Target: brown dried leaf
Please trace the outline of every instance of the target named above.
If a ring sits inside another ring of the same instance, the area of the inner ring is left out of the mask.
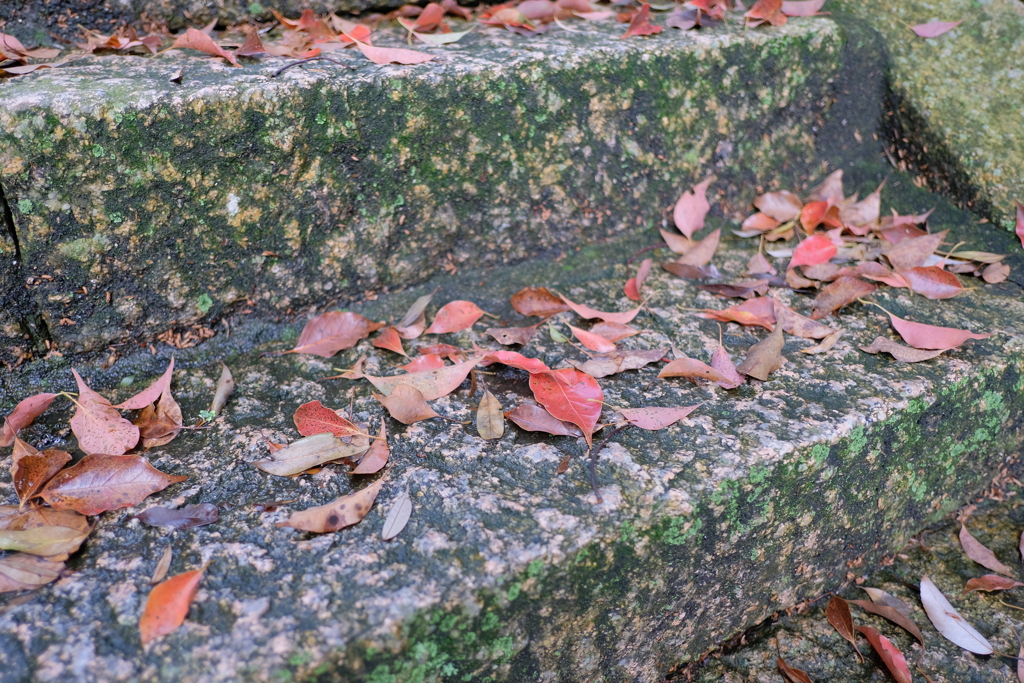
[[[773,300],[768,297],[758,297],[747,301],[742,304],[731,306],[723,310],[706,309],[695,314],[699,317],[726,322],[736,322],[745,326],[760,326],[772,332],[776,323]]]
[[[233,54],[226,51],[214,42],[210,36],[203,32],[193,28],[189,28],[182,34],[177,36],[173,44],[169,49],[177,49],[181,48],[197,50],[211,56],[218,57],[222,57],[235,67],[240,66]]]
[[[75,552],[89,535],[91,529],[83,530],[61,526],[38,526],[28,529],[0,529],[0,549],[4,550],[24,552],[34,555],[51,557],[57,555],[69,554]]]
[[[865,626],[860,626],[856,629],[865,636],[876,652],[883,661],[889,671],[898,683],[912,683],[912,677],[903,654],[890,640],[878,633],[875,629]]]
[[[165,445],[175,438],[183,426],[183,419],[180,407],[172,396],[169,384],[164,389],[157,404],[145,407],[133,423],[139,428],[141,445],[146,448],[151,448]]]
[[[536,332],[538,325],[526,327],[488,328],[485,333],[493,338],[499,343],[503,345],[526,345],[532,338]]]
[[[422,394],[425,400],[430,401],[447,395],[456,390],[480,361],[480,357],[476,357],[467,361],[433,370],[423,371],[388,377],[365,376],[378,390],[386,396],[391,394],[395,387],[404,385],[415,388]]]
[[[79,396],[76,402],[76,411],[71,421],[72,430],[78,440],[80,449],[87,453],[98,453],[121,455],[138,443],[140,436],[138,427],[122,417],[106,398],[91,390],[74,368],[73,374],[78,384]]]
[[[570,310],[569,306],[559,297],[546,288],[542,287],[535,288],[531,287],[521,290],[512,296],[510,302],[514,310],[525,316],[532,316],[546,318],[561,312]]]
[[[638,369],[648,364],[662,359],[667,351],[666,348],[647,350],[620,350],[605,354],[596,355],[584,363],[576,365],[578,369],[595,378],[599,378],[619,373],[624,371]]]
[[[289,527],[316,533],[332,532],[355,524],[362,520],[370,510],[385,480],[383,478],[352,494],[342,496],[327,504],[292,513],[287,521],[276,523],[280,527]]]
[[[926,261],[942,243],[948,231],[913,238],[903,239],[897,244],[890,246],[883,246],[882,252],[895,270],[905,270],[925,265]]]
[[[362,455],[369,447],[369,439],[364,436],[357,436],[352,439],[352,443],[347,443],[330,432],[326,432],[306,437],[271,452],[270,458],[253,462],[253,465],[269,473],[280,476],[292,476],[324,463],[347,458],[352,458]]]
[[[477,409],[476,424],[479,436],[485,440],[498,439],[504,434],[504,422],[501,403],[490,391],[486,390]]]
[[[612,322],[600,321],[591,327],[590,332],[601,336],[614,344],[624,338],[640,334],[640,331],[627,325]]]
[[[173,556],[173,546],[169,544],[162,555],[155,568],[150,583],[155,584],[160,583],[166,576],[169,570]]]
[[[566,436],[579,437],[583,435],[582,431],[575,425],[569,422],[558,420],[542,407],[534,404],[527,403],[505,413],[505,417],[507,417],[524,430],[536,432],[542,432],[558,436]]]
[[[721,387],[728,390],[736,388],[743,384],[746,380],[743,376],[739,374],[727,350],[720,344],[717,348],[712,357],[710,366],[726,378],[725,382],[721,381],[715,382]]]
[[[784,661],[781,656],[777,656],[777,665],[779,670],[788,683],[814,683],[805,672],[791,666]]]
[[[426,330],[426,334],[441,334],[458,332],[469,328],[485,314],[475,303],[467,301],[452,301],[439,309],[430,327]]]
[[[422,393],[415,387],[403,384],[396,385],[391,393],[385,397],[375,394],[375,398],[387,409],[391,417],[405,424],[410,424],[427,419],[440,417],[427,403]]]
[[[220,413],[234,389],[235,385],[232,374],[226,364],[221,363],[222,370],[216,386],[214,397],[209,410],[213,413],[215,417]]]
[[[746,358],[736,370],[740,373],[766,382],[771,373],[781,367],[784,362],[782,352],[785,342],[782,326],[777,325],[773,331],[763,340],[751,346],[748,350]]]
[[[998,262],[987,265],[982,271],[981,276],[986,283],[993,284],[999,283],[1005,281],[1010,275],[1010,266],[1002,262]]]
[[[700,379],[729,384],[730,379],[714,368],[696,359],[684,357],[675,359],[666,365],[659,373],[658,378],[681,377],[693,380]]]
[[[40,393],[22,400],[17,404],[12,412],[4,420],[3,430],[0,434],[0,447],[8,447],[13,443],[18,432],[30,424],[40,415],[48,409],[57,394],[51,393]]]
[[[381,470],[387,464],[390,454],[387,440],[385,420],[382,419],[380,429],[377,438],[371,444],[369,449],[352,472],[352,474],[373,474]]]
[[[57,562],[23,553],[17,553],[0,558],[0,593],[28,590],[32,590],[52,582],[58,579],[65,566],[63,562]]]
[[[61,450],[49,449],[39,453],[35,453],[12,459],[12,481],[16,492],[22,505],[37,495],[42,488],[71,458],[70,454]]]
[[[843,276],[839,278],[821,290],[813,302],[812,320],[818,320],[831,314],[844,306],[868,295],[876,290],[878,286],[856,278]]]
[[[682,407],[651,407],[619,409],[620,413],[633,425],[642,429],[655,431],[663,429],[686,417],[701,405]]]
[[[40,494],[55,509],[72,509],[82,514],[89,515],[136,505],[152,493],[162,490],[172,484],[184,481],[189,477],[166,474],[152,467],[145,459],[138,456],[98,454],[90,454],[73,466],[59,472],[44,488]]]
[[[839,596],[833,595],[826,607],[825,614],[827,620],[843,638],[847,640],[852,644],[861,660],[863,662],[863,654],[859,651],[854,634],[854,626],[851,613],[846,601]]]
[[[1024,584],[1013,579],[993,574],[989,574],[981,577],[971,578],[967,583],[964,590],[964,594],[974,591],[992,592],[996,591],[1009,590],[1018,587],[1024,586]]]
[[[675,261],[680,264],[698,267],[707,265],[712,259],[718,247],[721,234],[721,229],[716,229],[701,240],[693,243],[692,247]]]
[[[819,339],[832,334],[835,330],[802,315],[796,312],[775,299],[771,299],[776,320],[782,327],[785,332],[802,338]]]
[[[158,527],[167,527],[185,529],[201,526],[217,522],[220,518],[218,506],[210,503],[201,503],[184,506],[177,509],[168,508],[164,506],[157,506],[149,508],[135,517],[147,525]]]
[[[755,199],[754,206],[771,218],[782,223],[794,220],[799,216],[803,203],[796,195],[788,191],[764,193]]]
[[[985,546],[969,533],[964,524],[962,524],[959,534],[959,539],[966,555],[975,562],[997,573],[1013,577],[1014,571],[1006,565],[999,561],[991,550]]]
[[[148,387],[141,392],[114,407],[119,410],[138,410],[149,406],[157,401],[163,393],[166,388],[170,386],[174,365],[173,355],[164,373],[158,378]]]
[[[877,336],[870,346],[860,347],[862,351],[867,353],[876,354],[880,352],[885,352],[890,354],[899,361],[909,363],[925,361],[940,355],[945,350],[924,350],[908,347],[893,341],[884,337]]]
[[[852,600],[847,602],[855,605],[868,612],[882,617],[901,627],[916,638],[917,638],[923,650],[925,646],[923,635],[917,626],[909,617],[894,606],[861,600]],[[900,602],[906,607],[905,603]]]
[[[824,353],[832,349],[844,333],[844,329],[837,329],[832,332],[823,338],[820,343],[814,346],[799,350],[803,353],[808,354],[815,354]]]

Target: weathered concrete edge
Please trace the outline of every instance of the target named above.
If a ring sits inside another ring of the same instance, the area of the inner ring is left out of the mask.
[[[648,681],[651,664],[631,659],[631,643],[617,623],[642,626],[644,643],[657,642],[659,673],[701,656],[725,635],[745,630],[774,612],[833,589],[852,578],[849,569],[873,564],[898,548],[923,526],[938,520],[983,488],[1024,441],[1024,356],[1014,355],[1004,367],[982,370],[947,387],[930,402],[915,397],[901,413],[874,424],[856,426],[845,438],[793,452],[771,467],[755,466],[744,479],[726,480],[695,504],[693,515],[642,518],[623,525],[621,536],[588,544],[560,571],[538,559],[501,582],[502,590],[478,594],[475,602],[422,611],[406,622],[398,642],[360,642],[324,661],[296,666],[292,673],[300,680],[342,680],[378,683],[559,680]],[[773,576],[777,582],[751,583],[752,575],[733,570],[749,564],[754,576]],[[708,595],[705,586],[734,586],[733,595]],[[859,492],[846,486],[847,482],[864,486]],[[814,511],[795,519],[796,510]]]

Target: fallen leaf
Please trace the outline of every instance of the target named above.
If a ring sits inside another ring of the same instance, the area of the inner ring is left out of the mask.
[[[698,267],[706,266],[712,259],[718,247],[721,234],[721,229],[716,229],[701,240],[694,243],[690,249],[676,260],[676,263]]]
[[[119,455],[134,447],[139,441],[139,429],[129,421],[123,418],[107,399],[90,389],[74,368],[72,371],[78,385],[79,395],[76,404],[76,411],[71,420],[72,430],[78,440],[80,449],[87,453],[101,453]]]
[[[387,377],[365,376],[380,392],[387,396],[399,385],[406,385],[417,389],[428,402],[449,394],[457,389],[479,362],[479,357],[464,362],[436,369],[409,373],[401,375]]]
[[[387,463],[390,456],[390,452],[387,441],[386,428],[385,422],[382,418],[380,429],[376,439],[373,440],[368,450],[351,473],[354,474],[373,474],[381,470]]]
[[[169,486],[187,480],[187,476],[169,475],[154,468],[143,457],[128,455],[90,454],[74,465],[61,471],[49,481],[40,493],[41,497],[55,509],[72,509],[84,515],[90,515],[136,505],[148,496]]]
[[[441,356],[431,353],[426,355],[418,356],[407,364],[398,366],[401,369],[409,373],[413,373],[434,370],[445,367],[445,363]]]
[[[680,263],[673,261],[660,264],[662,269],[678,277],[691,280],[701,280],[718,278],[722,275],[714,265],[699,267]]]
[[[0,447],[8,447],[13,443],[18,432],[26,427],[48,409],[57,394],[51,393],[40,393],[21,400],[4,420],[3,430],[0,434]]]
[[[37,495],[42,488],[71,458],[70,454],[61,450],[49,449],[42,452],[38,452],[13,459],[12,464],[12,482],[22,506]]]
[[[356,313],[332,311],[315,317],[306,324],[294,349],[284,353],[305,353],[327,358],[342,350],[351,348],[371,333],[383,327],[385,323],[375,323]]]
[[[843,224],[850,228],[857,226],[875,225],[879,221],[881,202],[880,197],[882,188],[885,184],[884,180],[875,190],[862,200],[858,202],[843,202],[839,208],[839,217]],[[868,232],[864,230],[856,233],[861,234]]]
[[[408,340],[418,338],[424,331],[426,327],[425,320],[425,313],[426,309],[437,290],[427,295],[422,296],[417,299],[406,313],[396,327],[401,337]]]
[[[934,38],[951,30],[961,24],[963,20],[953,21],[954,22],[932,21],[927,23],[911,26],[911,30],[920,37],[927,38]]]
[[[787,333],[804,338],[815,339],[826,337],[836,331],[833,329],[799,314],[772,297],[775,320],[783,329]]]
[[[681,235],[669,232],[663,229],[658,229],[668,247],[674,252],[680,254],[684,254],[693,248],[694,241],[685,235]]]
[[[710,366],[727,379],[724,381],[717,381],[716,383],[723,388],[729,390],[739,387],[746,381],[744,377],[737,372],[736,367],[731,358],[727,350],[720,343],[712,356]]]
[[[1024,586],[1024,584],[1013,579],[993,574],[989,574],[981,577],[971,578],[967,583],[964,590],[964,594],[975,591],[991,592],[996,591],[1009,590],[1018,587]]]
[[[821,290],[812,303],[813,309],[811,320],[817,320],[832,314],[839,309],[868,295],[876,290],[877,286],[857,278],[844,276],[839,278]]]
[[[625,295],[632,300],[637,301],[642,301],[642,288],[645,281],[649,274],[653,263],[653,259],[644,259],[641,263],[636,276],[628,280],[624,288]]]
[[[683,407],[654,407],[619,409],[620,413],[632,424],[642,429],[655,431],[663,429],[686,417],[701,405]]]
[[[433,55],[413,50],[398,48],[377,47],[355,39],[357,49],[372,62],[379,65],[385,65],[393,63],[404,65],[420,64],[434,59]]]
[[[742,223],[741,228],[743,232],[764,233],[772,231],[781,226],[781,222],[762,212],[757,212],[747,217]]]
[[[905,278],[898,274],[891,271],[882,264],[873,261],[860,264],[855,268],[844,268],[839,272],[838,277],[846,276],[857,277],[861,277],[872,280],[883,282],[893,287],[902,288],[909,288],[909,283]]]
[[[768,192],[759,196],[754,201],[754,206],[771,218],[782,223],[794,220],[799,217],[803,204],[796,195],[789,191]],[[766,0],[760,0],[751,11],[759,5],[763,4]],[[769,3],[773,2],[780,4],[779,0],[767,0]]]
[[[804,239],[796,248],[793,256],[788,266],[789,270],[798,266],[822,264],[826,263],[838,253],[838,247],[826,236],[819,233]]]
[[[385,520],[381,534],[381,539],[386,541],[396,537],[406,526],[411,516],[412,510],[412,502],[407,488],[395,500]]]
[[[468,29],[467,31],[443,33],[428,34],[416,31],[411,31],[412,35],[421,41],[430,45],[445,45],[457,42],[473,31]],[[399,18],[399,23],[408,28],[405,21]]]
[[[929,266],[902,270],[897,273],[906,280],[910,288],[915,292],[933,300],[953,298],[965,290],[956,275],[948,272],[937,266]]]
[[[882,251],[894,269],[898,271],[907,270],[925,265],[928,259],[942,243],[948,231],[943,231],[939,233],[930,234],[919,237],[904,239],[892,246],[883,246]]]
[[[267,54],[260,37],[258,27],[254,26],[250,26],[245,40],[242,45],[236,48],[234,52],[235,56],[253,56],[259,54]]]
[[[408,355],[404,349],[402,343],[402,339],[397,329],[394,327],[388,326],[371,342],[372,346],[392,351],[408,358]]]
[[[639,334],[640,331],[624,324],[601,321],[591,327],[590,332],[598,335],[613,343],[615,343],[625,338]]]
[[[505,417],[511,420],[522,429],[534,432],[542,432],[558,436],[567,436],[578,437],[583,436],[582,431],[572,423],[557,419],[542,407],[531,403],[525,403],[505,413]]]
[[[690,379],[701,379],[720,383],[731,384],[730,378],[707,364],[692,358],[685,357],[675,359],[662,368],[658,375],[659,378],[683,377]]]
[[[788,683],[814,683],[804,671],[795,668],[786,663],[781,656],[777,656],[777,666],[780,672]]]
[[[826,619],[844,639],[848,640],[852,644],[861,660],[863,662],[863,655],[860,651],[856,643],[853,620],[847,602],[839,596],[833,595],[826,607],[825,613]]]
[[[222,370],[216,386],[214,397],[209,410],[215,417],[219,415],[231,394],[233,393],[235,385],[232,374],[226,364],[221,363]]]
[[[29,529],[0,529],[0,550],[5,550],[23,552],[34,555],[51,557],[57,555],[67,554],[75,552],[89,535],[90,529],[83,530],[61,526],[39,526]]]
[[[146,406],[139,414],[134,423],[139,429],[140,437],[140,444],[145,448],[151,448],[165,445],[175,438],[183,426],[183,419],[180,407],[174,399],[168,384],[163,391],[158,402],[154,405]]]
[[[477,410],[476,419],[476,424],[479,436],[484,440],[500,439],[504,432],[504,422],[501,404],[495,396],[486,389]]]
[[[601,353],[608,353],[616,350],[615,345],[599,335],[568,325],[574,336],[588,349]]]
[[[804,17],[817,15],[820,11],[823,5],[826,0],[783,0],[781,10],[783,14],[793,17],[793,16]]]
[[[475,304],[468,301],[453,301],[442,307],[437,313],[431,326],[426,330],[426,334],[438,334],[459,332],[471,327],[485,313]]]
[[[766,258],[763,253],[758,252],[750,258],[747,264],[747,269],[750,274],[766,274],[775,275],[777,271]]]
[[[166,576],[169,570],[173,556],[173,546],[169,544],[164,551],[154,570],[154,572],[150,580],[151,586],[160,583]]]
[[[443,358],[446,358],[454,362],[460,362],[466,359],[467,352],[458,347],[446,344],[439,343],[423,347],[419,347],[416,352],[420,355],[435,354]]]
[[[912,677],[903,654],[890,640],[880,634],[873,628],[866,626],[858,626],[857,631],[864,635],[898,683],[912,683]]]
[[[993,649],[988,641],[960,616],[929,577],[925,576],[921,579],[920,588],[921,600],[925,611],[932,623],[942,636],[954,644],[972,653],[982,655],[993,654]]]
[[[769,286],[769,281],[762,279],[753,279],[730,284],[701,284],[697,285],[699,289],[727,297],[732,297],[749,299],[767,294]]]
[[[903,601],[898,601],[908,610],[908,614],[905,614],[895,607],[889,605],[860,600],[852,600],[847,602],[855,605],[867,612],[880,616],[899,626],[918,639],[923,650],[925,646],[923,635],[915,623],[909,617],[909,609]]]
[[[410,424],[427,419],[440,417],[429,405],[420,391],[414,387],[400,383],[385,397],[375,396],[386,409],[393,418],[404,424]]]
[[[987,339],[991,334],[978,334],[965,330],[929,325],[905,320],[887,312],[890,317],[891,323],[906,343],[915,348],[945,350],[955,348],[970,339]]]
[[[999,283],[1004,281],[1010,276],[1010,266],[1004,263],[998,262],[987,265],[982,272],[982,278],[986,283],[993,284]]]
[[[781,326],[776,326],[774,330],[763,340],[754,344],[748,349],[746,358],[737,368],[737,372],[766,382],[770,374],[782,366],[784,359],[782,355],[784,344],[784,333]]]
[[[602,409],[603,392],[594,378],[582,372],[570,368],[541,373],[530,374],[529,385],[536,400],[548,410],[555,418],[573,423],[582,430],[589,447],[592,445],[592,436]]]
[[[991,570],[1003,575],[1012,576],[1015,572],[1006,565],[999,561],[991,550],[978,541],[966,528],[963,523],[959,535],[959,539],[966,555],[975,562]]]
[[[139,393],[120,404],[113,407],[119,410],[138,410],[149,406],[157,401],[167,387],[170,386],[174,365],[173,355],[167,367],[163,374],[148,387]]]
[[[909,363],[925,361],[944,353],[944,349],[936,350],[925,350],[908,347],[881,336],[877,336],[874,340],[871,345],[859,347],[866,353],[876,354],[882,352],[888,353],[901,362]]]
[[[565,304],[578,315],[585,319],[599,319],[608,322],[613,322],[625,325],[631,322],[643,307],[641,306],[631,310],[623,312],[603,312],[581,304],[577,304],[564,297],[561,297]]]
[[[40,527],[63,527],[85,532],[91,528],[87,518],[72,510],[58,510],[47,507],[33,507],[23,510],[15,506],[0,506],[0,529],[17,530],[28,530]]]
[[[305,531],[320,533],[332,532],[355,524],[362,520],[372,507],[385,478],[381,479],[354,493],[340,497],[327,504],[292,513],[288,520],[276,523],[278,527],[290,527]]]
[[[1016,222],[1015,233],[1021,241],[1023,248],[1024,246],[1024,205],[1018,200],[1015,201],[1016,207]]]
[[[149,594],[144,611],[140,619],[139,628],[141,639],[144,646],[153,640],[173,632],[184,622],[203,575],[204,568],[183,573],[170,578],[156,585]]]
[[[575,366],[581,371],[595,378],[599,378],[619,373],[624,371],[638,369],[648,364],[662,359],[668,350],[664,348],[648,350],[620,350],[605,354],[596,355],[584,363]]]
[[[647,3],[643,3],[639,11],[634,15],[626,32],[619,39],[624,39],[633,36],[641,36],[654,35],[663,31],[662,27],[651,24],[649,20],[650,5]]]
[[[715,180],[714,175],[693,186],[691,190],[685,191],[675,205],[673,213],[674,224],[681,233],[688,239],[704,227],[706,216],[710,209],[710,205],[707,199],[706,194],[709,184]]]
[[[148,525],[156,527],[168,527],[182,529],[186,529],[210,524],[219,521],[220,517],[218,507],[210,503],[200,503],[185,506],[177,509],[173,509],[162,506],[155,506],[144,511],[136,516],[139,520]]]
[[[271,452],[270,458],[254,461],[252,464],[262,470],[278,476],[292,476],[324,463],[347,458],[353,458],[361,455],[369,449],[369,439],[365,437],[357,437],[348,443],[328,432],[302,438],[284,447]]]
[[[485,333],[493,338],[499,343],[503,345],[526,345],[532,338],[536,332],[538,325],[526,327],[488,328]]]
[[[550,372],[550,368],[540,359],[530,358],[516,352],[506,351],[498,351],[488,355],[483,358],[483,362],[490,363],[495,362],[526,371],[532,374]]]
[[[546,318],[561,312],[571,310],[563,299],[544,287],[535,288],[531,287],[520,291],[511,297],[510,302],[514,310],[525,316]]]
[[[722,322],[736,322],[745,326],[760,326],[772,332],[776,323],[773,300],[768,297],[758,297],[747,301],[742,304],[731,306],[723,310],[705,309],[695,314],[697,316]]]
[[[363,433],[360,429],[350,421],[340,416],[334,411],[322,405],[320,401],[316,400],[300,405],[293,415],[293,420],[299,433],[304,436],[310,436],[323,433],[331,433],[338,437],[346,437]]]
[[[873,603],[877,605],[891,607],[909,619],[913,610],[902,600],[881,589],[870,587],[861,587],[861,589],[868,593]]]
[[[832,349],[844,333],[844,329],[837,329],[827,335],[816,345],[800,350],[800,352],[807,354],[817,354],[824,353]]]
[[[175,41],[169,49],[193,49],[215,57],[222,57],[235,67],[240,66],[237,61],[234,55],[226,51],[215,43],[211,37],[199,30],[193,28],[189,28],[182,34],[176,37]]]
[[[57,580],[65,567],[64,562],[57,562],[23,553],[17,553],[0,557],[0,593],[28,590],[32,590]]]

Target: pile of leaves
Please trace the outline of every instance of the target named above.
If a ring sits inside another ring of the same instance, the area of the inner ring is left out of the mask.
[[[904,630],[916,639],[919,649],[915,667],[927,681],[932,681],[919,666],[927,648],[924,635],[912,618],[913,610],[905,601],[879,588],[862,587],[871,600],[846,600],[836,595],[827,603],[825,615],[830,625],[853,646],[856,656],[863,662],[863,655],[857,643],[858,634],[866,640],[893,678],[900,683],[911,683],[913,679],[910,667],[904,654],[891,640],[871,626],[856,624],[850,609],[851,605],[866,613],[881,617]],[[921,576],[919,584],[919,595],[922,607],[933,626],[946,640],[967,651],[979,655],[999,655],[1013,658],[1013,654],[997,652],[990,642],[963,617],[928,576]],[[992,551],[977,540],[966,527],[966,518],[974,508],[969,506],[962,516],[959,537],[964,552],[972,561],[996,573],[970,578],[963,587],[962,597],[974,591],[989,592],[1014,590],[1024,586],[1017,578],[1019,573],[1000,561]],[[777,660],[779,671],[787,683],[814,683],[806,672],[789,664],[780,654]],[[1016,672],[1019,680],[1024,683],[1024,645],[1020,645]],[[1024,559],[1024,535],[1019,545]]]

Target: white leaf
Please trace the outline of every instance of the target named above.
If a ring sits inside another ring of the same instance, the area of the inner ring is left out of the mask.
[[[988,655],[993,653],[993,648],[987,640],[960,616],[937,587],[928,577],[924,576],[921,580],[920,588],[922,603],[926,613],[935,627],[946,639],[964,649],[979,655]]]
[[[412,510],[412,504],[408,489],[405,489],[396,499],[384,523],[381,536],[383,540],[389,540],[397,536],[406,526],[410,518]]]

